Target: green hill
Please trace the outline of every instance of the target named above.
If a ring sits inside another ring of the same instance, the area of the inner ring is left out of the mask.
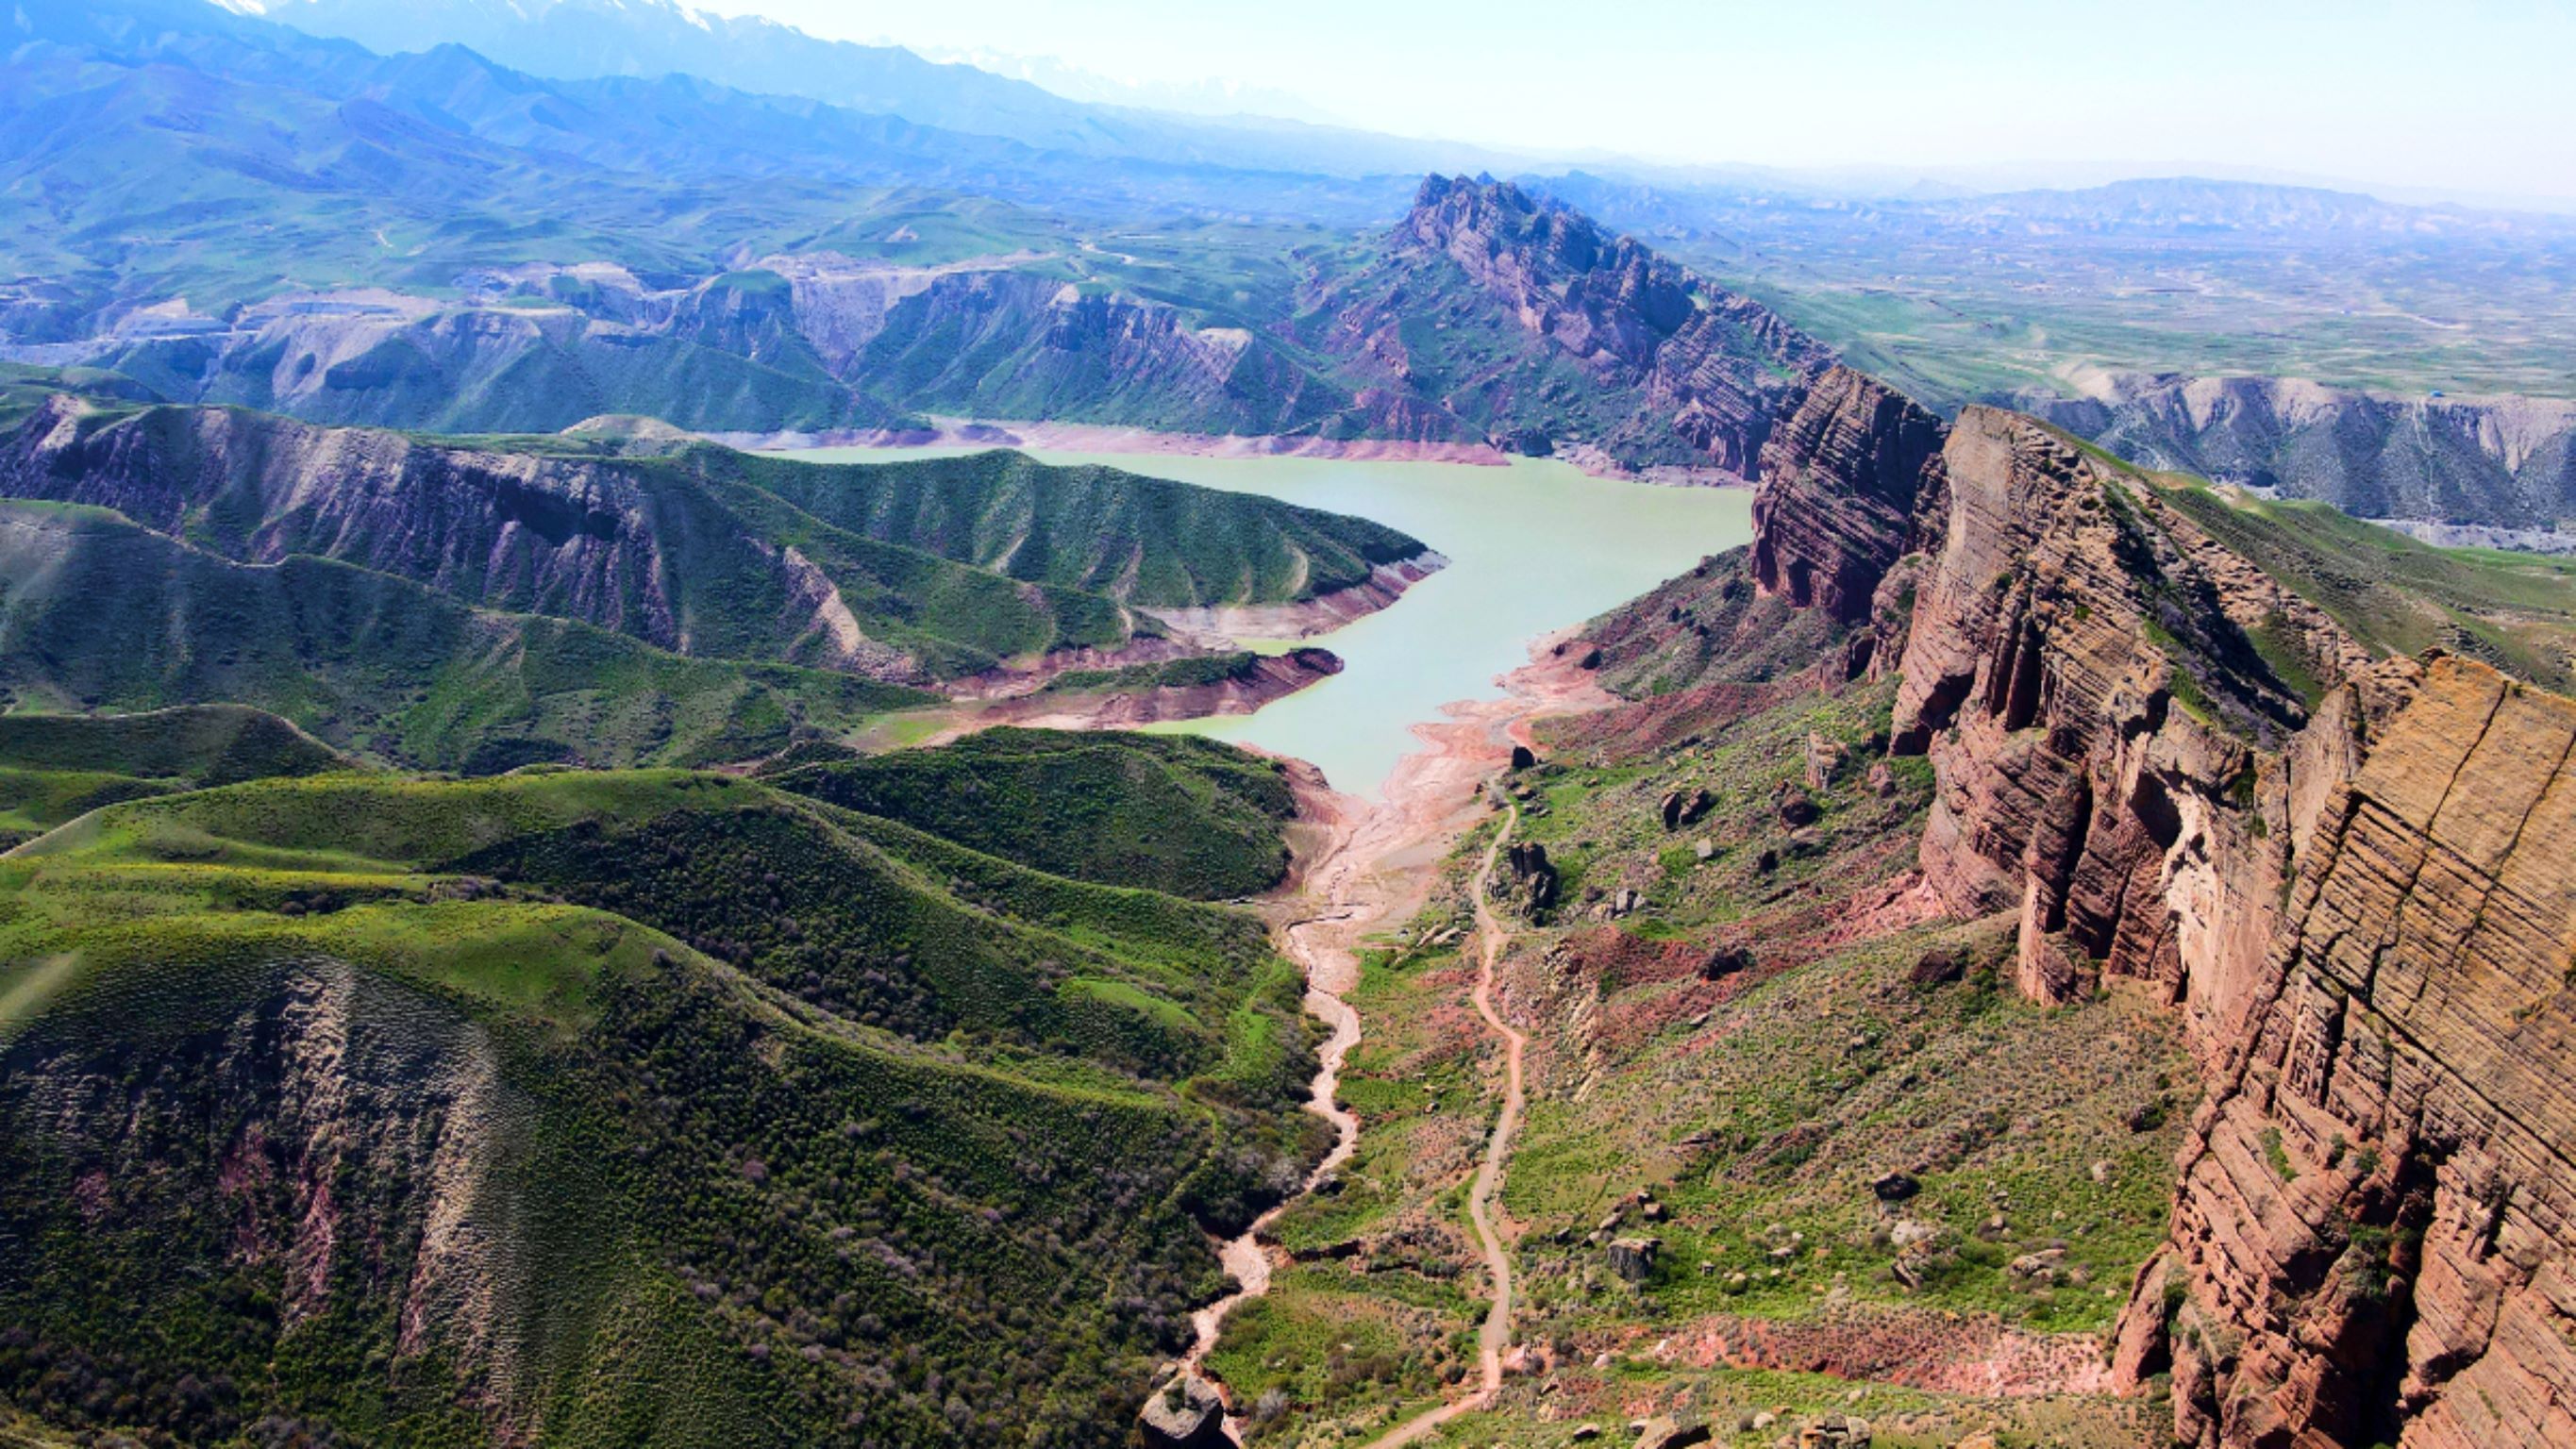
[[[1249,894],[1277,884],[1288,864],[1279,829],[1296,809],[1287,779],[1278,764],[1191,737],[995,728],[950,745],[804,767],[776,777],[781,788],[866,813],[895,819],[1042,870],[1086,880],[1145,887],[1203,899]]]
[[[296,554],[274,566],[243,565],[201,552],[100,509],[0,500],[0,687],[18,710],[144,710],[182,703],[253,700],[340,748],[419,767],[484,772],[542,760],[600,764],[693,763],[751,758],[783,747],[799,727],[846,731],[870,714],[924,701],[919,693],[828,671],[684,658],[580,623],[478,610],[392,576]]]
[[[89,811],[126,800],[265,777],[301,775],[348,767],[343,757],[274,715],[238,706],[178,707],[132,715],[0,715],[0,849],[5,849]]]
[[[1217,1287],[1206,1231],[1239,1227],[1322,1144],[1298,1105],[1312,1058],[1293,969],[1270,955],[1253,917],[1149,892],[1077,883],[753,782],[682,772],[543,771],[472,782],[338,775],[262,782],[112,807],[0,861],[0,1193],[0,1392],[58,1424],[171,1442],[233,1442],[263,1423],[303,1443],[934,1444],[1085,1445],[1122,1439],[1154,1365],[1187,1341],[1187,1310]]]
[[[610,436],[433,439],[222,409],[124,406],[65,395],[34,411],[0,445],[0,494],[105,507],[238,564],[320,557],[407,579],[472,606],[572,619],[687,655],[795,663],[904,683],[955,677],[1065,649],[1112,650],[1162,628],[1128,606],[1285,603],[1364,580],[1375,565],[1420,554],[1420,542],[1367,521],[1100,468],[1058,469],[1005,453],[925,464],[817,466],[649,439],[632,453]]]

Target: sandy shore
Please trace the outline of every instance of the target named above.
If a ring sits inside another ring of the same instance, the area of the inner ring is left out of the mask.
[[[1134,427],[1049,421],[998,421],[935,418],[927,429],[707,434],[714,442],[749,451],[784,451],[839,447],[878,448],[956,447],[1034,449],[1084,453],[1159,454],[1233,458],[1296,457],[1377,461],[1426,461],[1488,466],[1505,466],[1508,456],[1488,444],[1367,438],[1354,439],[1269,435],[1213,435],[1156,431]]]
[[[1377,462],[1436,462],[1482,466],[1508,466],[1512,456],[1489,444],[1476,442],[1267,435],[1214,435],[1157,431],[1134,427],[1063,422],[933,419],[931,428],[754,433],[724,432],[705,434],[712,441],[745,451],[786,452],[826,448],[1001,448],[1099,454],[1166,455],[1226,458],[1292,457]],[[1574,444],[1553,456],[1591,476],[1663,486],[1748,487],[1755,480],[1712,466],[1659,464],[1633,468],[1595,447]]]
[[[1360,1123],[1336,1101],[1341,1065],[1366,1028],[1344,997],[1359,981],[1359,950],[1369,937],[1400,926],[1421,908],[1458,839],[1489,812],[1481,785],[1508,764],[1514,744],[1535,746],[1531,731],[1539,719],[1603,708],[1618,702],[1573,662],[1580,650],[1553,651],[1567,631],[1538,641],[1529,664],[1502,678],[1502,698],[1451,704],[1442,721],[1414,726],[1425,748],[1403,760],[1389,779],[1382,803],[1332,791],[1313,768],[1291,761],[1301,806],[1291,880],[1267,903],[1279,949],[1302,967],[1308,983],[1307,1010],[1330,1026],[1308,1108],[1335,1126],[1337,1141],[1299,1196],[1340,1168],[1356,1149]],[[1228,1313],[1245,1299],[1265,1292],[1279,1260],[1265,1233],[1295,1198],[1257,1219],[1248,1232],[1220,1246],[1220,1257],[1242,1287],[1192,1315],[1198,1337],[1183,1366],[1200,1372]]]

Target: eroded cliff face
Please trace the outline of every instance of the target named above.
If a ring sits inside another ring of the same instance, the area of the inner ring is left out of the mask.
[[[2277,917],[2279,885],[2323,791],[2308,776],[2349,770],[2353,752],[2331,747],[2385,714],[2406,666],[2383,666],[2322,613],[2212,542],[2125,471],[2105,465],[2034,422],[1988,409],[1969,409],[1945,445],[1948,522],[1914,608],[1894,724],[1894,752],[1930,754],[1941,786],[1921,849],[1927,878],[1956,912],[2020,909],[2022,985],[2035,997],[2065,1001],[2087,990],[2100,972],[2149,979],[2191,1012],[2196,1035],[2227,1033]]]
[[[1937,540],[1947,467],[1941,451],[1947,430],[1937,418],[1875,380],[1838,364],[1819,378],[1770,434],[1761,454],[1762,487],[1753,505],[1756,530],[1752,567],[1759,586],[1801,607],[1814,605],[1849,623],[1869,618],[1874,591],[1904,553]]]
[[[1942,442],[1930,518],[1913,519],[1851,445],[1868,389],[1846,385],[1829,428],[1786,422],[1767,461],[1753,565],[1765,588],[1904,640],[1891,753],[1929,755],[1938,789],[1918,851],[1927,884],[1954,915],[2016,912],[2018,984],[2038,1000],[2072,1001],[2105,975],[2141,979],[2177,1008],[2209,1094],[2185,1142],[2170,1245],[2141,1272],[2121,1328],[2116,1369],[2131,1388],[2170,1366],[2179,1436],[2209,1448],[2576,1443],[2576,1165],[2561,1140],[2576,1111],[2576,806],[2576,704],[2462,659],[2386,659],[2157,498],[2156,488],[2028,418],[1972,407]],[[1852,603],[1874,571],[1880,581],[1865,612]]]
[[[2394,397],[2281,378],[2227,378],[2112,372],[2087,375],[2082,397],[2034,396],[2023,400],[2036,412],[2143,463],[2281,490],[2289,496],[2322,499],[2358,516],[2421,519],[2540,529],[2576,517],[2576,407],[2562,400],[2518,397]]]
[[[2119,1369],[2131,1380],[2171,1362],[2180,1437],[2196,1445],[2473,1446],[2576,1443],[2576,1164],[2566,1134],[2576,1115],[2576,828],[2576,703],[2510,680],[2478,663],[2440,659],[2351,779],[2330,791],[2256,990],[2250,1029],[2227,1045],[2180,1157],[2183,1173],[2170,1252],[2143,1275],[2128,1314]]]

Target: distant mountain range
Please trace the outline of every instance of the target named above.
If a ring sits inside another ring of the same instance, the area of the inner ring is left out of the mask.
[[[2119,269],[2068,277],[2069,259],[2137,258],[2221,299],[2312,253],[2355,256],[2420,277],[2419,252],[2514,266],[2576,243],[2576,220],[2404,206],[2323,190],[2177,179],[2064,191],[1868,200],[1754,185],[1574,173],[1505,185],[1362,173],[1401,144],[1279,122],[1230,123],[1089,105],[896,48],[824,42],[763,20],[720,21],[657,0],[403,6],[292,0],[275,14],[413,52],[386,55],[191,0],[23,0],[0,25],[16,42],[0,61],[0,358],[112,369],[166,400],[245,405],[323,422],[453,431],[553,432],[599,414],[643,414],[714,433],[905,433],[928,416],[1079,421],[1184,432],[1471,445],[1563,455],[1612,471],[1681,466],[1748,474],[1777,400],[1833,355],[1909,380],[1939,406],[2001,396],[2156,458],[2396,516],[2529,528],[2576,515],[2555,467],[2561,429],[2527,447],[2466,421],[2422,465],[2397,457],[2422,430],[2381,426],[2343,402],[2288,422],[2175,430],[2189,408],[2103,407],[2057,377],[1929,378],[1878,302],[1722,285],[1620,233],[1668,241],[1759,275],[1884,276],[1942,258],[1985,271],[1993,308],[2070,307],[2156,289]],[[2008,357],[2025,339],[1968,328],[1972,358]],[[457,37],[562,78],[496,62]]]
[[[381,54],[424,51],[455,43],[535,77],[570,80],[686,74],[757,94],[801,98],[959,133],[1000,137],[1052,152],[1174,165],[1299,172],[1347,178],[1442,169],[1509,169],[1528,160],[1461,143],[1415,140],[1267,117],[1194,115],[1067,99],[1032,83],[964,64],[933,62],[904,47],[826,40],[758,16],[723,17],[661,0],[259,0],[236,6],[318,36],[349,38]]]

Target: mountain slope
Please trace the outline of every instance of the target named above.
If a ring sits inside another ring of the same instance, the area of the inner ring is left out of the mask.
[[[1140,608],[1293,602],[1365,582],[1376,565],[1421,554],[1419,542],[1364,521],[1102,469],[1058,470],[996,455],[899,466],[794,464],[714,448],[541,438],[437,442],[370,430],[325,429],[231,409],[106,409],[63,395],[0,442],[0,493],[109,508],[243,564],[323,557],[410,579],[470,605],[575,619],[691,656],[799,663],[905,682],[953,677],[1055,652],[1168,646]]]
[[[1582,214],[1536,200],[1512,185],[1435,177],[1424,182],[1411,213],[1354,270],[1322,279],[1306,300],[1307,326],[1368,381],[1380,428],[1429,436],[1483,437],[1526,453],[1561,452],[1627,466],[1686,465],[1750,476],[1774,412],[1832,359],[1830,351],[1757,304],[1716,288],[1632,239],[1604,233]]]
[[[741,781],[671,773],[538,775],[474,783],[350,779],[253,784],[107,811],[0,864],[11,910],[0,922],[0,1160],[0,1393],[62,1426],[189,1440],[284,1432],[306,1439],[755,1444],[984,1442],[1068,1446],[1114,1439],[1217,1268],[1204,1233],[1240,1223],[1312,1147],[1295,1098],[1312,1056],[1295,1016],[1295,980],[1249,917],[1131,890],[1080,885]]]
[[[344,749],[422,767],[491,772],[534,761],[700,763],[748,759],[783,748],[801,729],[846,734],[875,713],[928,702],[929,696],[831,671],[686,658],[576,622],[479,610],[392,576],[299,554],[272,565],[242,565],[199,551],[100,509],[0,500],[0,684],[17,710],[146,710],[181,704],[253,701]]]
[[[1812,1367],[1935,1389],[1954,1365],[2018,1364],[2005,1390],[2141,1393],[2186,1444],[2546,1442],[2566,1431],[2565,1315],[2542,1290],[2576,1254],[2553,1202],[2576,1174],[2538,1140],[2576,1101],[2550,1066],[2569,1031],[2562,969],[2576,904],[2564,850],[2576,702],[2425,643],[2445,618],[2449,644],[2566,688],[2576,635],[2556,566],[2428,550],[2359,525],[2136,470],[2032,419],[1971,407],[1923,454],[1901,407],[1864,406],[1866,379],[1844,385],[1834,428],[1775,433],[1752,549],[1595,626],[1606,673],[1635,703],[1559,729],[1547,798],[1567,814],[1561,880],[1597,921],[1647,913],[1634,933],[1569,938],[1528,983],[1587,1074],[1615,1050],[1658,1105],[1632,1160],[1666,1214],[1661,1247],[1722,1266],[1738,1235],[1785,1267],[1708,1279],[1649,1263],[1652,1296],[1612,1312],[1655,1333],[1711,1335],[1742,1366]],[[1835,1123],[1876,1109],[1880,1069],[1924,1050],[1967,1051],[2016,1020],[1969,1001],[1974,1020],[1930,1029],[1918,1003],[2002,986],[2051,1007],[2069,1037],[1988,1078],[1987,1103],[1940,1106],[1939,1075],[1908,1069],[1877,1138],[1831,1153]],[[1826,1005],[1857,985],[1851,1049],[1803,1087],[1835,1101],[1807,1124],[1761,1114],[1800,1086],[1739,1051],[1738,1035],[1840,1032]],[[1833,1297],[1886,1297],[1866,1316],[1811,1306],[1785,1226],[1841,1265]],[[1594,1130],[1634,1134],[1618,1069],[1584,1083]],[[1651,858],[1680,816],[1717,821],[1690,863]],[[1966,1291],[2003,1332],[1919,1322]],[[1548,1123],[1525,1149],[1531,1203],[1548,1203]],[[1698,1009],[1670,1055],[1635,1051],[1635,1038]],[[1674,1076],[1730,1083],[1714,1121]],[[2171,1040],[2169,1066],[2136,1070],[2142,1032]],[[2093,1103],[2037,1101],[2057,1084],[2110,1089]],[[2174,1136],[2179,1156],[2140,1150],[2127,1133]],[[1622,827],[1662,795],[1661,830]],[[1596,1149],[1566,1132],[1566,1165]]]
[[[295,776],[351,768],[351,762],[279,717],[239,705],[181,706],[139,714],[92,716],[0,715],[0,850],[5,850],[90,811],[127,800],[276,776]]]
[[[532,75],[561,79],[686,74],[754,93],[802,98],[956,132],[1003,137],[1040,149],[1086,156],[1361,177],[1500,162],[1504,158],[1458,143],[1416,140],[1257,116],[1185,116],[1135,107],[1084,103],[967,64],[935,63],[901,47],[824,40],[756,15],[720,16],[661,0],[549,0],[505,6],[474,0],[271,0],[256,7],[266,17],[314,34],[349,38],[383,54],[460,44]]]
[[[2548,529],[2576,518],[2576,403],[2537,398],[2396,398],[2272,378],[2204,378],[2112,374],[2084,397],[2024,396],[2016,404],[2142,463],[2325,501],[2355,516],[2476,523],[2511,529]]]

